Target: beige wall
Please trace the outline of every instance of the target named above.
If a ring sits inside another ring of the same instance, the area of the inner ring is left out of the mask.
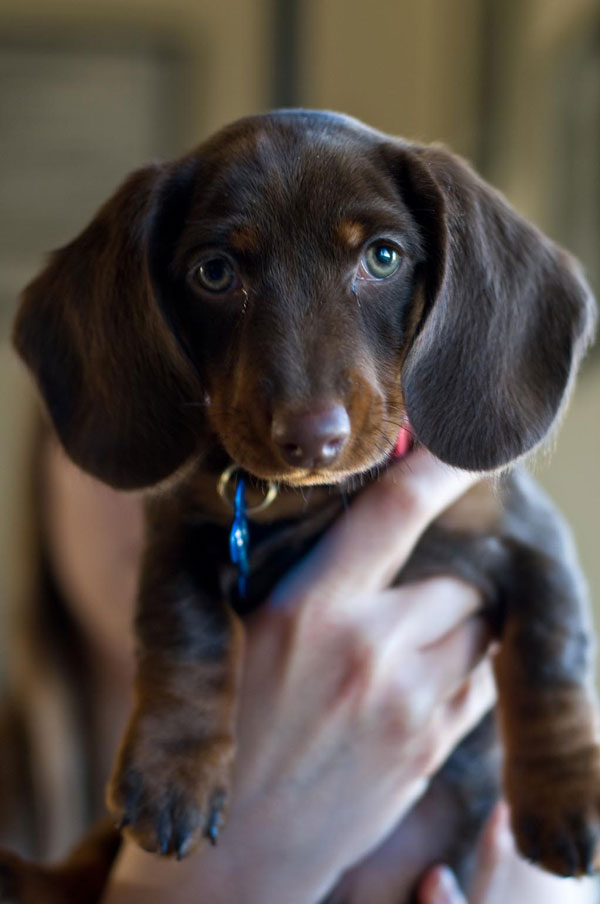
[[[268,3],[251,0],[220,0],[213,2],[198,0],[2,0],[0,7],[0,29],[15,30],[24,35],[52,35],[57,28],[66,30],[80,28],[107,32],[121,28],[133,35],[142,31],[152,31],[186,50],[190,61],[189,77],[186,88],[188,134],[184,136],[185,145],[193,144],[229,120],[264,108],[269,101],[269,38]]]
[[[572,525],[576,539],[581,561],[588,580],[598,622],[600,625],[600,555],[599,551],[600,511],[600,365],[596,364],[594,368],[581,379],[577,387],[567,416],[562,426],[558,442],[549,462],[539,460],[535,471]]]
[[[492,177],[525,214],[543,226],[552,220],[552,188],[556,181],[554,149],[555,125],[552,120],[556,89],[553,74],[565,50],[577,36],[590,33],[598,14],[597,0],[524,0],[515,8],[500,51],[500,63],[503,79],[500,118],[502,124],[495,137],[498,144]],[[580,101],[580,97],[574,96],[571,101],[575,107]]]
[[[422,0],[402,3],[397,0],[380,0],[374,5],[357,0],[309,0],[306,4],[306,50],[303,69],[304,101],[309,106],[329,108],[349,113],[384,131],[424,141],[443,140],[465,155],[472,156],[476,144],[478,89],[478,34],[481,23],[479,0]]]

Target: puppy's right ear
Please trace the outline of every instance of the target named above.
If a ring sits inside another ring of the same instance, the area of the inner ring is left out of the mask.
[[[194,170],[190,161],[169,166],[150,166],[132,174],[102,208],[84,232],[71,243],[54,253],[45,269],[25,290],[14,328],[14,345],[34,374],[59,437],[69,455],[81,467],[118,488],[150,486],[171,474],[193,453],[202,430],[199,404],[204,396],[195,371],[165,319],[158,296],[161,290],[150,272],[149,248],[168,254],[185,216]]]
[[[427,259],[424,275],[427,300],[421,323],[403,364],[402,385],[407,414],[416,437],[434,454],[449,465],[475,471],[502,468],[536,447],[549,433],[566,403],[579,364],[592,336],[597,312],[592,293],[575,261],[524,219],[498,193],[480,179],[464,162],[443,148],[431,147],[400,148],[403,195],[422,231]]]

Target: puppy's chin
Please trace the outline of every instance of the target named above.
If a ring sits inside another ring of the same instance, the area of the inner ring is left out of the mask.
[[[380,433],[377,447],[366,448],[355,440],[331,466],[310,468],[293,466],[283,462],[273,449],[267,446],[262,449],[248,443],[241,444],[237,439],[232,442],[222,435],[219,439],[221,446],[232,461],[257,480],[268,481],[292,488],[320,486],[337,486],[350,483],[360,485],[364,477],[384,468],[396,460],[405,456],[413,445],[409,439],[400,450],[399,442],[402,432],[397,436],[387,436]]]
[[[234,459],[238,465],[251,475],[259,480],[268,481],[293,488],[298,488],[316,486],[338,486],[353,480],[360,481],[361,477],[376,470],[387,466],[393,459],[393,447],[384,454],[379,454],[365,459],[358,463],[349,463],[345,468],[342,462],[338,467],[324,468],[294,468],[282,466],[273,468],[265,467],[263,463],[252,462],[245,460],[245,456],[236,456]]]
[[[381,429],[378,433],[379,439],[376,447],[366,448],[356,435],[350,442],[349,446],[330,467],[300,468],[284,463],[270,446],[262,448],[247,443],[242,446],[238,441],[228,442],[226,437],[220,437],[221,445],[233,462],[256,479],[294,488],[318,486],[339,486],[343,484],[360,485],[364,477],[385,468],[395,461],[407,456],[413,448],[413,437],[406,418],[396,434],[387,436]]]

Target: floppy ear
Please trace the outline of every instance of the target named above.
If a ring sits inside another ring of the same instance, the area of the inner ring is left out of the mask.
[[[83,468],[120,489],[152,485],[170,474],[192,454],[201,431],[198,409],[185,404],[203,399],[196,373],[164,319],[159,298],[161,288],[150,273],[149,248],[167,255],[185,213],[192,170],[189,162],[166,167],[150,166],[131,175],[76,240],[54,253],[45,269],[25,290],[14,328],[14,341],[18,351],[34,373],[57,432],[68,454]]]
[[[403,193],[421,226],[427,248],[426,279],[426,306],[420,327],[403,367],[403,394],[410,422],[419,440],[444,462],[466,469],[491,470],[508,463],[534,447],[545,437],[566,399],[576,368],[594,329],[595,303],[575,261],[517,214],[500,195],[478,178],[463,162],[440,147],[402,150],[405,165]]]

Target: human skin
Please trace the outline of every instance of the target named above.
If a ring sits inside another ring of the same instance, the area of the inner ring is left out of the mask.
[[[576,880],[561,879],[530,865],[517,855],[509,825],[509,810],[502,801],[494,811],[482,835],[477,852],[477,862],[468,898],[460,889],[451,871],[446,866],[438,866],[430,870],[423,878],[419,891],[418,904],[506,904],[513,901],[526,904],[597,904],[599,897],[598,887],[595,881],[590,879]]]

